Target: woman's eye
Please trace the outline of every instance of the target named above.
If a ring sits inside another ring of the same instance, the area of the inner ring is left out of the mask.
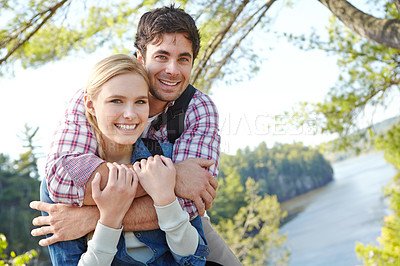
[[[110,101],[113,103],[121,103],[122,101],[118,99],[115,99]]]
[[[139,100],[135,103],[140,104],[146,104],[147,102],[143,100]]]

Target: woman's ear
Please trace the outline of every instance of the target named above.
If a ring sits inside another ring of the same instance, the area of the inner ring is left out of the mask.
[[[92,99],[89,95],[85,94],[84,97],[85,106],[87,110],[91,115],[96,116],[94,105],[94,103]]]

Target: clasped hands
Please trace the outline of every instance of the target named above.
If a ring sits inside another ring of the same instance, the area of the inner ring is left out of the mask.
[[[72,207],[61,204],[53,204],[37,201],[30,202],[30,207],[37,210],[47,212],[50,216],[40,216],[33,219],[33,225],[43,227],[33,229],[31,233],[34,237],[49,234],[54,234],[50,237],[39,241],[39,245],[46,246],[61,241],[66,241],[79,238],[94,230],[96,224],[99,219],[99,212],[96,206],[85,206],[84,215],[82,213],[82,208],[78,207]],[[191,200],[195,203],[200,215],[204,215],[206,209],[211,208],[214,198],[215,200],[218,183],[207,169],[215,163],[214,161],[200,158],[191,158],[174,164],[176,171],[176,176],[175,193],[177,196]],[[145,202],[147,197],[138,198]],[[155,229],[150,227],[147,229],[144,228],[140,230]],[[135,198],[134,202],[139,201]]]

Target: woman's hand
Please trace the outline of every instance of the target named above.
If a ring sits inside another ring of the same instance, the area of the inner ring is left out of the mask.
[[[136,162],[133,166],[134,171],[137,173],[140,183],[144,189],[152,198],[156,206],[164,206],[169,204],[173,202],[176,198],[174,190],[175,186],[175,182],[176,172],[174,166],[172,162],[169,158],[163,156],[155,155],[156,156],[147,158],[147,160],[143,159],[139,162]]]
[[[136,193],[138,183],[138,179],[134,171],[126,166],[115,163],[107,163],[107,167],[109,168],[109,178],[106,186],[102,191],[100,188],[100,184],[101,178],[100,174],[97,173],[92,183],[92,195],[94,200],[100,211],[100,223],[106,226],[117,229],[121,228],[123,218],[131,205]]]

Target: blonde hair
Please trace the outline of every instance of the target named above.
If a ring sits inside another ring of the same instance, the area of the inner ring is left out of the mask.
[[[143,66],[141,62],[134,57],[122,54],[116,54],[103,59],[96,64],[92,69],[89,76],[85,89],[85,95],[91,97],[91,99],[96,99],[102,88],[102,85],[114,77],[121,74],[134,73],[140,75],[145,81],[149,88],[149,80],[146,71]],[[85,113],[89,123],[94,130],[95,135],[98,142],[98,150],[99,157],[106,160],[107,158],[104,147],[104,141],[102,132],[100,131],[96,117],[90,113],[85,104]]]

